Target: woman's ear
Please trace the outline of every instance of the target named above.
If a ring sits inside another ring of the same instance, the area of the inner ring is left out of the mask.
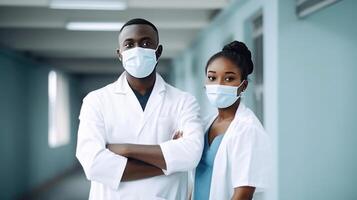
[[[248,81],[247,80],[243,80],[244,82],[242,85],[242,92],[243,92],[247,89],[248,85]]]

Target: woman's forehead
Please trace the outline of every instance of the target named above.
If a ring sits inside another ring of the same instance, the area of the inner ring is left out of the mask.
[[[227,71],[231,71],[235,72],[240,73],[240,70],[237,65],[228,59],[223,57],[219,57],[215,59],[208,65],[207,70],[208,71],[214,71],[218,72],[222,71],[223,72]]]

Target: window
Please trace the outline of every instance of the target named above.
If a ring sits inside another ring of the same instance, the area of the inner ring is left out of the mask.
[[[69,100],[69,96],[68,83],[65,77],[60,73],[54,71],[50,71],[48,76],[48,80],[49,118],[48,142],[50,147],[53,148],[68,144],[70,140],[70,129]]]
[[[296,12],[298,16],[298,17],[303,18],[320,10],[324,8],[340,1],[342,0],[296,0]]]
[[[263,114],[264,106],[264,93],[263,88],[264,88],[263,59],[263,17],[264,16],[260,15],[254,19],[253,22],[253,43],[254,74],[255,79],[254,80],[255,87],[254,92],[254,102],[256,114],[259,119],[263,124],[264,122],[264,117],[263,119],[264,113]]]

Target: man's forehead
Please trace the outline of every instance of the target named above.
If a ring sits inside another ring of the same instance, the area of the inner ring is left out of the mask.
[[[157,40],[157,34],[155,30],[149,25],[143,24],[132,24],[134,25],[129,25],[124,27],[122,31],[120,32],[119,37],[119,41],[123,41],[129,39],[133,39],[148,38],[152,38],[153,40]]]

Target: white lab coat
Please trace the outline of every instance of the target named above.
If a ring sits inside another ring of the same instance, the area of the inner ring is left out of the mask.
[[[127,82],[124,72],[117,81],[105,87],[90,93],[84,98],[81,110],[76,155],[82,166],[87,177],[91,182],[89,199],[98,200],[135,200],[148,199],[153,200],[158,199],[181,200],[186,199],[188,176],[187,171],[196,167],[200,159],[203,148],[203,133],[201,121],[199,117],[199,107],[194,97],[169,85],[157,74],[156,81],[144,113],[135,95]],[[127,158],[113,153],[105,147],[110,143],[160,144],[167,167],[165,175],[128,182],[120,182],[127,162]],[[184,132],[183,138],[176,140],[172,140],[173,132],[178,129]]]
[[[262,192],[267,188],[269,175],[271,164],[271,154],[270,141],[260,122],[256,117],[254,113],[241,102],[233,120],[227,130],[218,149],[214,162],[210,190],[210,200],[218,200],[231,199],[234,192],[234,188],[242,186],[249,186],[256,187],[256,193]],[[207,131],[217,116],[217,114],[207,119],[205,125],[205,130]]]

